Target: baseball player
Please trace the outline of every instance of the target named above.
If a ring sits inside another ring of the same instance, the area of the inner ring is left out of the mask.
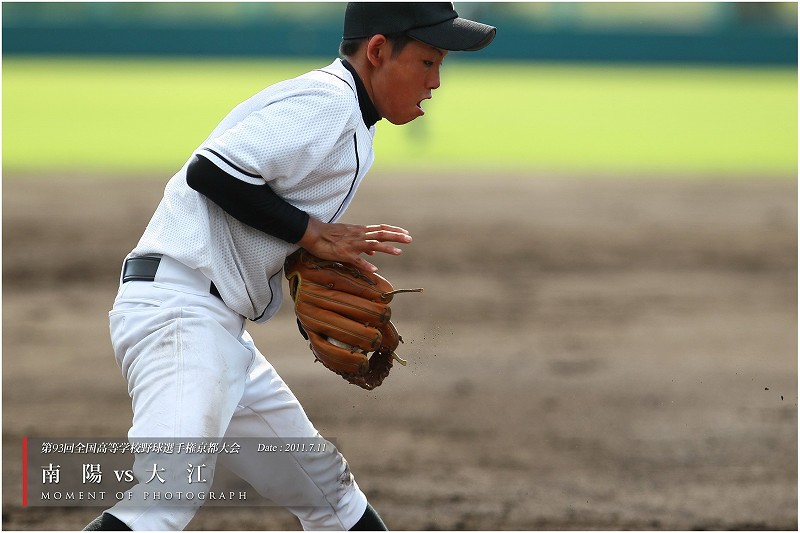
[[[324,259],[350,264],[370,274],[378,270],[361,255],[402,253],[397,245],[412,242],[407,230],[386,224],[358,225],[337,223],[372,164],[375,124],[382,119],[402,125],[424,115],[423,104],[440,84],[440,67],[449,50],[479,50],[492,42],[496,29],[458,16],[451,3],[349,3],[346,8],[340,58],[329,65],[266,88],[231,111],[168,182],[163,197],[137,245],[124,260],[119,291],[109,315],[112,344],[132,400],[133,420],[128,439],[296,439],[321,438],[297,399],[254,344],[245,327],[247,320],[263,324],[277,312],[282,300],[282,275],[285,258],[300,248]],[[355,481],[344,458],[334,449],[332,453],[296,453],[288,470],[273,472],[253,455],[225,456],[226,465],[264,496],[293,512],[305,530],[386,530],[385,525]],[[167,474],[137,457],[133,468],[138,483],[115,505],[87,526],[87,530],[182,530],[199,507],[149,499],[147,482]],[[215,457],[205,456],[198,459],[213,462]]]

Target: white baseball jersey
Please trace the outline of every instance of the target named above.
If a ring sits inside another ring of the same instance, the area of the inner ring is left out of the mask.
[[[327,223],[338,220],[352,200],[358,186],[374,161],[373,142],[375,126],[366,127],[359,105],[354,77],[338,58],[331,65],[269,87],[234,108],[192,155],[202,155],[228,174],[250,184],[267,184],[283,199],[317,219]],[[163,198],[131,256],[158,254],[169,256],[192,268],[197,269],[213,281],[225,302],[232,310],[253,321],[264,322],[276,313],[282,301],[282,271],[284,258],[299,247],[269,235],[235,219],[210,200],[187,185],[186,172],[190,159],[168,183]]]

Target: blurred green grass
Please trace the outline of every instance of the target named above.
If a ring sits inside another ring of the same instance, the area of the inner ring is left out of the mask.
[[[468,62],[449,57],[444,67],[442,86],[425,105],[426,116],[402,128],[380,121],[376,138],[376,170],[514,171],[595,174],[638,177],[656,174],[780,177],[797,175],[797,69],[765,68],[639,67],[612,65],[566,65]],[[326,64],[324,60],[183,60],[3,58],[3,172],[7,175],[22,173],[162,174],[175,172],[230,108],[269,84]]]

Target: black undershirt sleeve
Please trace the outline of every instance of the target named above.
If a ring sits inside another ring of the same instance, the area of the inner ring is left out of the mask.
[[[287,202],[275,193],[267,184],[259,185],[250,184],[226,173],[205,157],[196,154],[187,168],[186,180],[189,186],[215,203],[226,212],[241,222],[290,243],[297,243],[303,236],[307,228],[309,218],[308,214]]]

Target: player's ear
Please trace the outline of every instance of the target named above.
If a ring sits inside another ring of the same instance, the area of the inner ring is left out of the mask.
[[[367,44],[366,51],[367,59],[373,67],[377,67],[381,65],[389,55],[391,51],[389,42],[385,36],[378,33],[370,38]]]

